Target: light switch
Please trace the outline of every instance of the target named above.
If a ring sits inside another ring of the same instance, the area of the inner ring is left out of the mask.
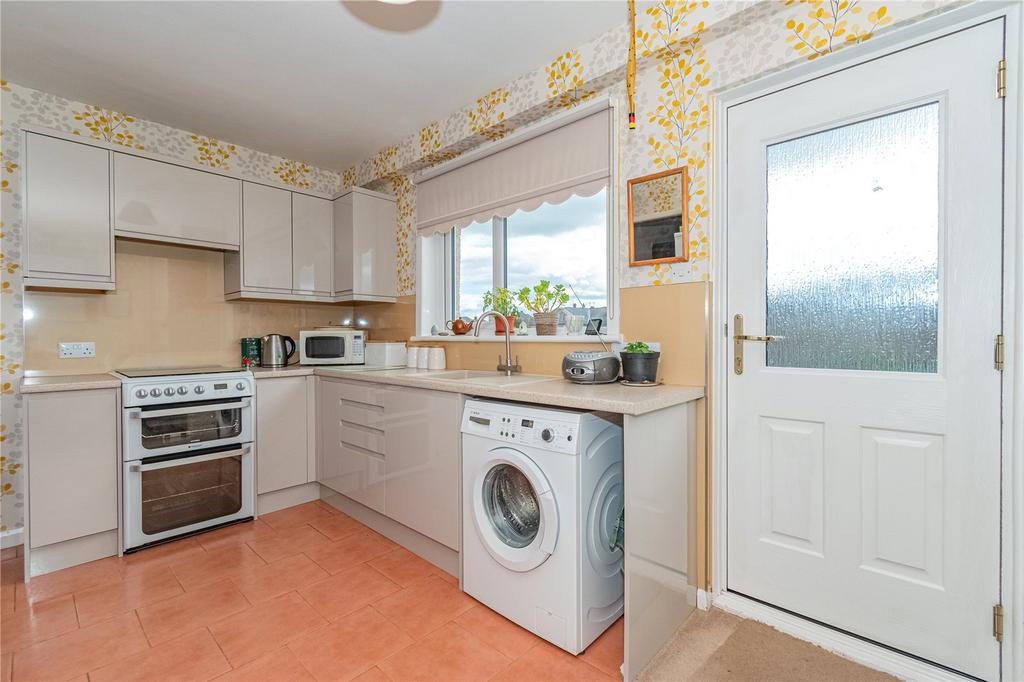
[[[62,342],[58,344],[58,356],[63,359],[68,358],[91,358],[96,356],[95,342]]]

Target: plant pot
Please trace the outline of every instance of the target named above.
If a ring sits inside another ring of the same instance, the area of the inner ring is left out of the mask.
[[[644,353],[630,353],[620,352],[623,376],[626,381],[639,383],[644,382],[656,382],[657,376],[660,352]]]
[[[556,310],[555,311],[536,313],[534,315],[536,326],[536,332],[538,336],[552,336],[557,334],[557,329],[560,316],[560,311]]]
[[[509,326],[509,334],[512,335],[515,333],[516,316],[508,316],[502,317],[497,315],[494,319],[495,327],[495,334],[504,336],[505,332],[506,322]]]

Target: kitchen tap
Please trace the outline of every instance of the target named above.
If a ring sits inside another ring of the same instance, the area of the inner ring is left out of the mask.
[[[515,373],[521,373],[522,369],[518,362],[517,356],[515,364],[511,364],[511,343],[510,338],[511,334],[510,329],[511,325],[508,319],[491,310],[483,313],[474,321],[474,336],[480,337],[480,324],[486,317],[491,316],[496,318],[503,317],[505,336],[506,353],[504,361],[499,354],[499,361],[496,369],[499,372],[504,372],[506,376],[511,376]]]

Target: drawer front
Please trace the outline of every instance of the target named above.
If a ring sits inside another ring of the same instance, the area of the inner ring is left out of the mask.
[[[347,402],[343,402],[340,409],[341,420],[348,423],[367,427],[380,430],[383,430],[384,416],[383,409],[379,407],[357,403]]]
[[[342,445],[352,445],[381,455],[385,455],[385,440],[384,433],[378,430],[360,426],[353,425],[343,421],[340,428],[341,441]]]
[[[343,401],[349,401],[361,403],[368,405],[382,406],[381,395],[380,389],[375,385],[366,383],[346,382],[337,382],[340,396]]]

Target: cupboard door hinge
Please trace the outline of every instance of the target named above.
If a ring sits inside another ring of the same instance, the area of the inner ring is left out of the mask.
[[[1005,58],[999,61],[997,68],[997,96],[1000,98],[1006,98],[1007,88],[1006,62]]]
[[[993,606],[993,635],[997,642],[1002,642],[1003,638],[1003,622],[1004,616],[1002,604],[997,604]]]
[[[996,336],[995,347],[995,352],[994,363],[996,371],[1003,371],[1005,363],[1005,343],[1003,334],[999,334]]]

